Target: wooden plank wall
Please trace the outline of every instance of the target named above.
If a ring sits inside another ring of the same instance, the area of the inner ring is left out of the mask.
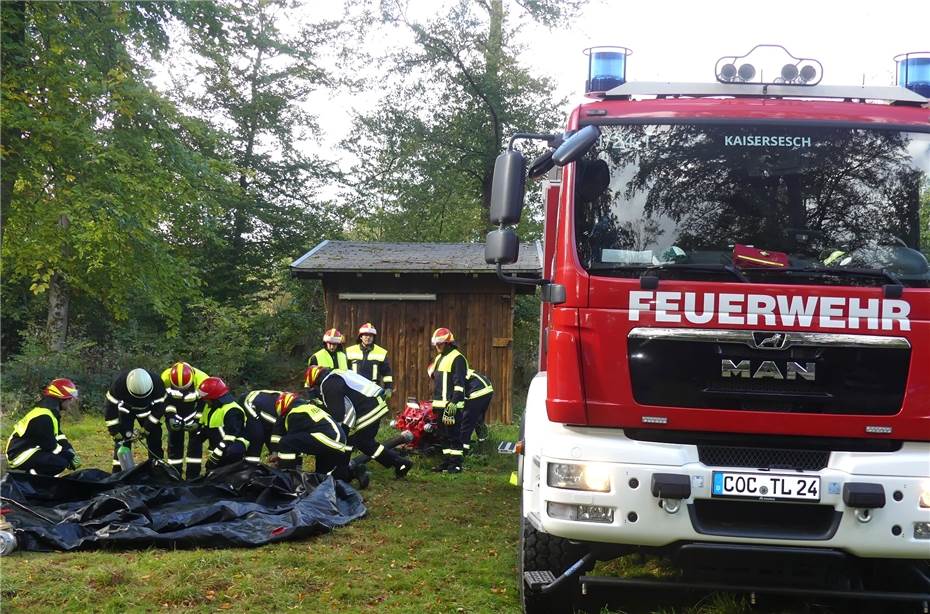
[[[430,345],[430,337],[434,329],[444,325],[452,330],[459,348],[465,355],[471,367],[491,378],[495,392],[487,418],[490,423],[511,423],[511,412],[513,311],[514,291],[512,286],[462,275],[455,279],[407,279],[368,274],[363,277],[354,275],[324,277],[327,326],[337,326],[347,337],[347,346],[355,343],[358,327],[365,322],[372,322],[379,331],[377,343],[387,349],[395,380],[395,393],[390,403],[394,413],[398,413],[405,398],[431,399],[431,381],[425,372],[435,352]],[[338,300],[339,292],[428,292],[436,294],[436,301],[358,300]]]

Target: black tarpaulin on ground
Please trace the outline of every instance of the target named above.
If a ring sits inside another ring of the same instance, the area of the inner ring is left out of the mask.
[[[317,535],[347,524],[367,513],[362,498],[351,486],[327,476],[242,464],[222,468],[196,480],[180,482],[164,466],[147,462],[114,476],[97,469],[87,469],[59,478],[9,472],[0,483],[5,518],[15,527],[19,550],[39,551],[156,546],[177,547],[199,546],[212,547],[254,546],[271,542]]]

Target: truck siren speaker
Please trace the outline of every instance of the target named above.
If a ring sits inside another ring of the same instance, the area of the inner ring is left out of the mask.
[[[930,98],[930,52],[911,52],[898,55],[893,59],[896,63],[896,85],[906,88],[920,95]]]
[[[585,86],[585,95],[591,97],[598,97],[613,88],[626,83],[626,58],[632,54],[632,49],[620,46],[601,46],[585,49],[584,54],[588,56],[588,76]]]

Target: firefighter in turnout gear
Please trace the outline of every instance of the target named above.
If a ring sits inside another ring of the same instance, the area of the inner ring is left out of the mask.
[[[347,443],[386,467],[393,467],[397,478],[404,477],[412,467],[412,461],[393,450],[383,447],[376,439],[381,419],[388,411],[383,395],[383,389],[373,382],[351,371],[312,366],[305,371],[305,387],[309,389],[318,388],[324,407],[336,421],[343,424],[349,435]]]
[[[289,392],[282,392],[275,401],[275,407],[278,417],[271,436],[271,450],[278,459],[278,466],[283,469],[302,469],[302,453],[315,455],[316,473],[330,474],[334,477],[348,482],[351,477],[348,465],[352,447],[348,445],[345,431],[325,410],[309,400],[299,398],[296,394]]]
[[[308,366],[318,365],[332,369],[348,369],[348,363],[344,347],[344,335],[334,327],[325,332],[322,338],[325,346],[313,354],[308,360]]]
[[[165,411],[166,389],[160,377],[153,373],[141,368],[118,372],[106,394],[104,413],[105,424],[114,442],[112,472],[117,474],[121,469],[117,455],[118,449],[123,445],[131,448],[134,433],[133,428],[136,421],[141,425],[145,434],[145,444],[148,449],[150,460],[164,458],[162,439],[161,419]]]
[[[209,441],[210,451],[206,466],[210,470],[243,460],[250,443],[246,436],[247,420],[247,413],[236,401],[223,380],[217,377],[209,377],[198,387],[207,403],[201,417],[204,438]]]
[[[200,420],[204,406],[199,389],[200,384],[209,377],[206,373],[185,362],[178,362],[162,372],[161,379],[166,388],[165,421],[168,432],[168,463],[181,474],[183,465],[186,459],[188,479],[196,478],[201,474],[202,452],[202,438],[197,432],[200,428]],[[187,453],[185,458],[185,434],[187,434]]]
[[[351,370],[379,385],[384,389],[385,400],[390,400],[393,390],[393,378],[387,356],[387,350],[374,342],[377,335],[377,330],[372,323],[365,323],[358,330],[358,343],[348,348],[346,354],[349,366]]]
[[[275,405],[284,392],[275,390],[253,390],[245,393],[239,397],[238,403],[247,413],[247,437],[250,443],[246,453],[245,461],[259,464],[263,445],[272,450],[271,442],[272,432],[279,415]]]
[[[467,373],[469,368],[465,357],[456,346],[454,336],[448,328],[438,328],[433,333],[430,341],[438,353],[428,368],[428,372],[434,383],[434,390],[432,403],[433,409],[442,415],[442,421],[446,432],[442,463],[433,469],[437,472],[458,473],[462,472],[463,452],[461,434],[461,411],[464,406]]]
[[[77,408],[79,404],[78,389],[70,379],[58,378],[53,380],[43,389],[41,401],[16,423],[7,443],[5,452],[7,456],[10,469],[26,471],[36,475],[58,476],[68,469],[78,469],[81,465],[80,459],[60,427],[61,413]]]
[[[494,389],[488,377],[477,372],[469,368],[466,375],[466,383],[460,433],[460,439],[464,453],[469,454],[471,447],[472,432],[478,434],[478,440],[482,442],[478,427],[484,424],[486,413],[492,400]]]

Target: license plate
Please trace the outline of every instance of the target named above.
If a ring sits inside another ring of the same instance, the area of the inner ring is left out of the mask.
[[[795,500],[820,501],[820,478],[815,476],[780,475],[761,473],[713,472],[712,497],[726,497],[745,498],[761,500]]]

